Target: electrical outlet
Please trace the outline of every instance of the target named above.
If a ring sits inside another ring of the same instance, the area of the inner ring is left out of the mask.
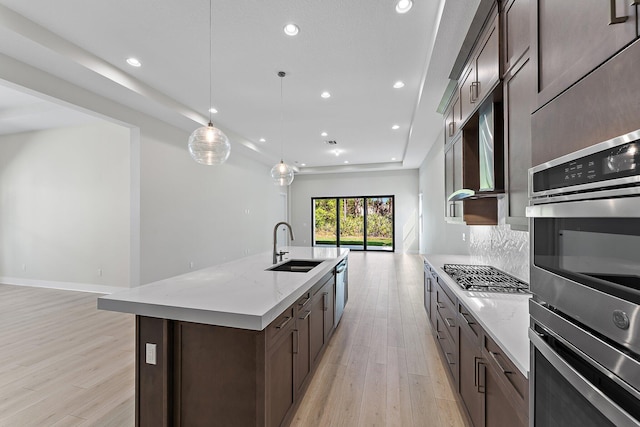
[[[462,241],[466,241],[466,233],[463,232],[462,235]]]
[[[146,343],[146,345],[145,360],[146,364],[155,365],[157,364],[157,355],[156,348],[157,350],[157,345],[152,343]]]
[[[192,269],[194,268],[194,263],[195,262],[191,261],[189,263],[189,268]]]
[[[103,272],[102,268],[98,268],[97,272],[99,277],[102,277],[103,273]]]

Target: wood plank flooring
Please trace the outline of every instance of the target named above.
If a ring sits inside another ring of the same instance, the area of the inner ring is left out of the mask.
[[[342,319],[294,417],[292,426],[470,426],[447,376],[422,304],[422,260],[416,255],[353,252],[350,256],[349,299]],[[134,319],[131,315],[96,310],[96,294],[35,288],[0,285],[0,426],[134,426]]]

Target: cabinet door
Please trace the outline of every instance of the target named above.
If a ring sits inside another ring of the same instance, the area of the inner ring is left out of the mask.
[[[335,282],[336,281],[332,280],[324,286],[324,288],[322,292],[324,303],[323,309],[324,313],[324,343],[327,343],[333,331],[335,310]]]
[[[545,104],[611,57],[636,38],[637,25],[636,8],[627,0],[606,1],[602,0],[539,0],[533,2],[533,31],[532,44],[535,48],[532,53],[536,59],[537,82],[536,86],[537,100],[537,108]]]
[[[324,344],[324,297],[322,296],[322,292],[318,292],[314,297],[311,303],[311,312],[309,318],[309,324],[310,358],[312,366],[316,363],[319,354]]]
[[[507,158],[505,175],[507,176],[508,207],[507,220],[514,228],[527,229],[527,220],[525,216],[525,210],[528,203],[528,169],[532,166],[531,139],[531,113],[534,95],[534,85],[529,58],[525,58],[523,63],[508,73],[504,82],[504,101],[505,117],[504,117],[506,153]]]
[[[305,307],[298,311],[298,315],[296,331],[296,353],[295,374],[295,390],[298,392],[308,375],[311,369],[310,350],[310,324],[311,306]]]
[[[428,320],[431,318],[431,312],[432,308],[431,303],[431,294],[432,290],[431,275],[426,264],[425,263],[424,270],[424,298],[423,302],[426,312]]]
[[[445,200],[445,217],[453,217],[453,207],[452,209],[453,202],[448,202],[447,199],[454,191],[454,154],[453,145],[446,150],[445,155],[445,192],[444,196]]]
[[[504,72],[506,73],[511,67],[515,65],[518,61],[527,51],[530,45],[530,10],[529,6],[530,0],[509,0],[505,5],[503,14],[504,54]]]
[[[499,81],[500,75],[499,36],[499,32],[497,24],[498,20],[497,15],[492,24],[487,31],[487,35],[479,49],[476,61],[477,79],[471,90],[472,99],[476,105],[481,102],[484,98],[489,95],[494,86]]]
[[[294,338],[295,332],[292,322],[285,335],[270,347],[267,354],[267,402],[269,426],[279,426],[294,403],[295,394],[294,389]]]
[[[479,371],[482,363],[481,354],[481,350],[477,341],[472,340],[469,336],[461,331],[460,336],[459,348],[460,384],[460,394],[463,400],[465,406],[473,423],[474,427],[484,427],[484,393],[484,389],[481,385],[479,379]],[[486,424],[492,427],[493,424]]]
[[[527,423],[523,421],[519,415],[517,410],[509,403],[508,396],[501,390],[496,373],[489,367],[485,365],[480,365],[480,375],[481,381],[484,380],[485,396],[485,425],[492,427],[526,427]]]
[[[445,128],[444,132],[445,136],[445,145],[451,141],[457,133],[459,129],[460,107],[459,98],[456,94],[451,102],[449,109],[445,113]]]
[[[453,144],[453,182],[454,192],[463,188],[463,148],[462,137]],[[455,201],[453,205],[451,216],[455,218],[462,219],[463,215],[463,208],[462,210],[463,202],[461,201]]]
[[[476,89],[477,79],[477,75],[475,65],[475,61],[471,61],[466,70],[464,71],[460,80],[460,93],[459,97],[460,101],[461,115],[460,124],[462,125],[471,115],[471,113],[477,105],[477,93]]]

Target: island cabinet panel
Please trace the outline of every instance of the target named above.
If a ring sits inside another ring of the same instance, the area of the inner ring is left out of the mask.
[[[532,2],[532,19],[533,31],[531,40],[534,47],[532,54],[535,60],[537,75],[537,108],[543,106],[633,41],[637,35],[637,22],[636,7],[627,0],[613,0],[609,1],[597,0],[538,0]]]
[[[281,325],[282,332],[276,341],[267,347],[266,376],[267,391],[266,396],[267,426],[280,426],[288,413],[293,408],[295,401],[295,385],[294,380],[296,363],[294,354],[298,350],[293,346],[296,346],[296,338],[297,332],[294,328],[295,322],[290,319]]]
[[[175,357],[173,372],[175,383],[175,425],[184,426],[209,426],[213,425],[238,426],[251,426],[260,425],[265,416],[265,406],[256,402],[265,402],[265,335],[263,331],[251,331],[185,322],[176,322]]]
[[[137,316],[136,321],[136,424],[140,426],[172,426],[171,400],[173,395],[171,388],[172,384],[171,378],[172,356],[171,348],[173,336],[172,324],[169,320]],[[156,345],[156,364],[146,364],[146,344]]]
[[[301,389],[311,370],[310,349],[310,326],[311,304],[311,293],[307,292],[302,298],[298,300],[296,310],[297,315],[296,338],[296,369],[295,388],[297,393]]]

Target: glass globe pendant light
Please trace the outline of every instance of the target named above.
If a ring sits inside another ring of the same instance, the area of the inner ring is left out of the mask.
[[[230,154],[230,145],[228,137],[219,129],[213,126],[211,118],[212,68],[212,4],[212,0],[210,0],[209,21],[209,118],[209,122],[207,126],[197,128],[190,136],[188,142],[189,153],[194,160],[198,163],[206,165],[219,165],[224,163],[228,158]]]
[[[275,185],[284,186],[290,185],[294,179],[294,171],[292,167],[286,164],[283,160],[283,88],[283,79],[286,74],[283,70],[277,73],[281,80],[280,84],[281,112],[281,161],[271,169],[271,176]]]

